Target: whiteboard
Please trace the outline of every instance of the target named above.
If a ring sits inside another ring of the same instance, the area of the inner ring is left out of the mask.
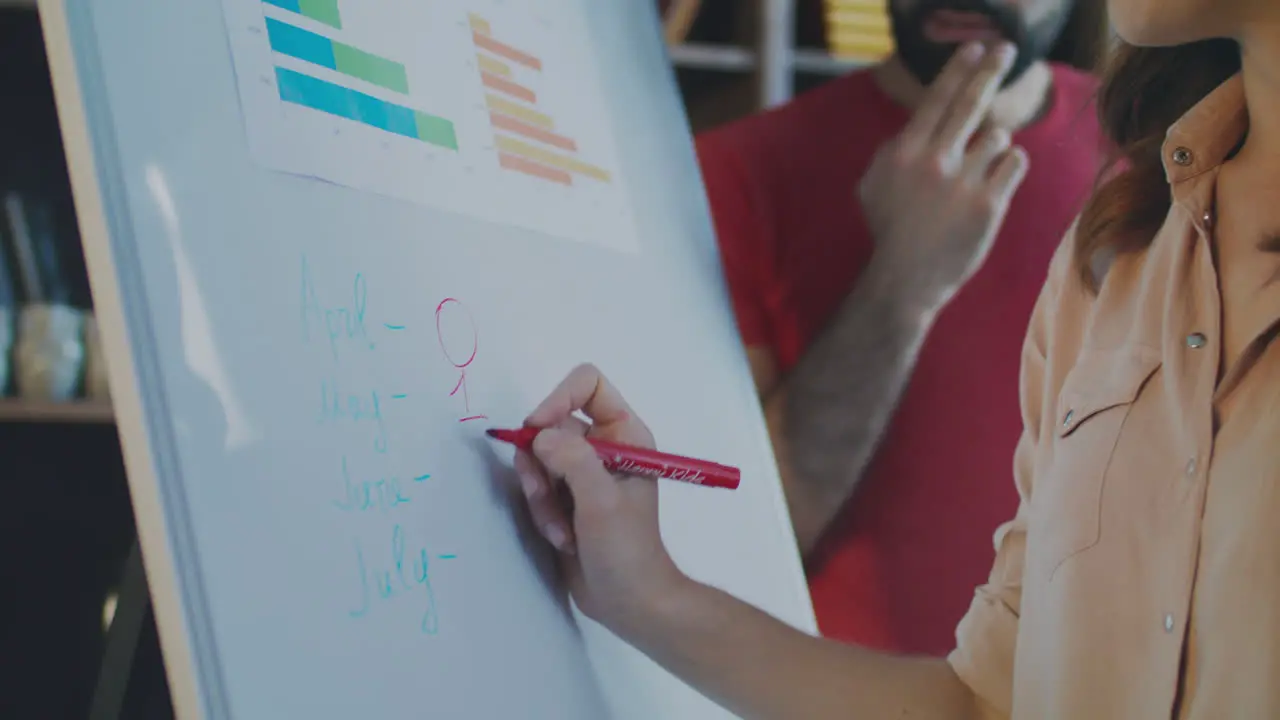
[[[183,718],[717,718],[728,714],[576,612],[554,579],[550,554],[528,525],[510,468],[510,451],[481,438],[489,425],[515,425],[577,362],[592,360],[614,379],[668,450],[738,465],[745,480],[735,492],[663,483],[661,529],[682,569],[810,633],[817,632],[769,441],[726,295],[687,125],[650,0],[179,0],[174,2],[42,0],[40,9],[143,551],[175,705]]]

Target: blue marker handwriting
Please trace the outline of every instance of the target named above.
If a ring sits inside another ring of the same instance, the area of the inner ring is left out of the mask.
[[[387,452],[387,437],[382,415],[379,395],[377,391],[369,391],[367,395],[350,393],[341,388],[335,379],[321,380],[320,395],[321,408],[318,423],[349,421],[356,424],[370,422],[375,426],[374,448],[380,453]]]
[[[366,557],[360,542],[356,540],[353,544],[360,589],[360,601],[356,608],[348,611],[351,618],[363,618],[370,612],[374,603],[380,601],[388,601],[419,592],[426,607],[420,623],[420,631],[430,635],[438,634],[439,620],[431,575],[432,557],[425,548],[419,548],[411,554],[407,551],[404,530],[398,523],[392,530],[389,547],[385,548],[385,555],[377,554]],[[452,560],[456,555],[436,555],[435,560]],[[374,559],[381,555],[381,562]]]
[[[337,451],[341,458],[341,486],[329,502],[353,520],[377,522],[381,539],[371,544],[368,537],[352,537],[357,598],[346,610],[351,618],[362,618],[375,613],[389,601],[423,606],[419,629],[430,636],[440,630],[432,570],[457,558],[456,553],[430,554],[427,549],[408,539],[404,528],[394,521],[410,510],[417,514],[415,490],[422,490],[430,474],[396,475],[383,471],[364,472],[358,468],[361,451],[348,448]],[[330,293],[317,280],[307,256],[300,256],[300,313],[302,340],[307,343],[328,346],[334,365],[377,347],[373,337],[386,344],[409,329],[405,318],[377,317],[369,312],[371,294],[377,304],[377,293],[371,293],[366,277],[358,272],[347,274],[343,281],[350,289],[332,288]],[[372,434],[374,450],[388,460],[388,437],[382,405],[390,402],[389,418],[412,401],[405,387],[379,386],[378,390],[356,384],[361,380],[352,373],[338,370],[320,376],[318,425],[336,427],[344,434],[354,431]],[[460,375],[450,396],[459,396],[468,419],[483,417],[470,411],[465,371],[475,357],[475,332],[472,347],[455,361],[450,351],[462,352],[463,348],[441,348]],[[436,308],[436,332],[440,336],[441,310],[465,310],[457,300],[447,299]]]
[[[313,323],[319,324],[328,342],[335,361],[339,357],[338,343],[348,341],[368,349],[373,349],[375,344],[369,335],[366,324],[367,284],[362,274],[356,273],[353,280],[350,303],[331,306],[321,303],[311,276],[308,260],[304,254],[301,261],[301,294],[302,312],[301,316],[303,339],[310,342]]]
[[[406,493],[398,477],[382,477],[357,481],[353,480],[350,473],[346,456],[343,456],[341,463],[343,482],[343,499],[332,501],[338,509],[346,511],[362,511],[379,510],[385,512],[401,505],[409,503],[411,499]],[[414,484],[424,482],[430,478],[430,474],[422,474],[411,479]]]

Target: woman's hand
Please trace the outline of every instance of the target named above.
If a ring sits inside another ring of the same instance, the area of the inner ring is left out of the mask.
[[[526,420],[528,426],[543,428],[535,440],[533,453],[518,453],[517,464],[536,522],[556,548],[577,606],[672,673],[740,717],[802,719],[868,717],[973,718],[974,696],[944,660],[892,658],[808,635],[723,592],[683,576],[667,553],[659,535],[657,482],[648,478],[617,478],[607,472],[584,435],[653,448],[653,437],[612,385],[592,366],[576,368]],[[589,424],[572,416],[577,410],[591,419]]]
[[[535,522],[559,552],[562,568],[575,602],[584,613],[624,636],[637,629],[642,618],[686,580],[668,554],[660,536],[658,516],[658,482],[645,478],[612,476],[583,437],[598,438],[653,449],[653,435],[599,370],[589,364],[576,367],[525,421],[526,426],[544,428],[536,438],[532,454],[517,450],[515,464]],[[590,424],[572,415],[577,410],[590,419]]]

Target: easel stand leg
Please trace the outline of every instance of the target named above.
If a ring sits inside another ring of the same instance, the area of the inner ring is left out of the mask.
[[[173,718],[168,694],[140,548],[136,539],[125,564],[114,616],[107,634],[100,673],[90,709],[89,720]]]

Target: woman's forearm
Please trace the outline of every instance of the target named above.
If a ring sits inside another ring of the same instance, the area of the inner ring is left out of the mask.
[[[967,720],[976,714],[974,697],[944,660],[896,657],[809,636],[714,588],[689,581],[668,596],[637,627],[626,633],[627,639],[661,665],[737,715],[752,720],[810,720],[908,717],[919,720]]]

